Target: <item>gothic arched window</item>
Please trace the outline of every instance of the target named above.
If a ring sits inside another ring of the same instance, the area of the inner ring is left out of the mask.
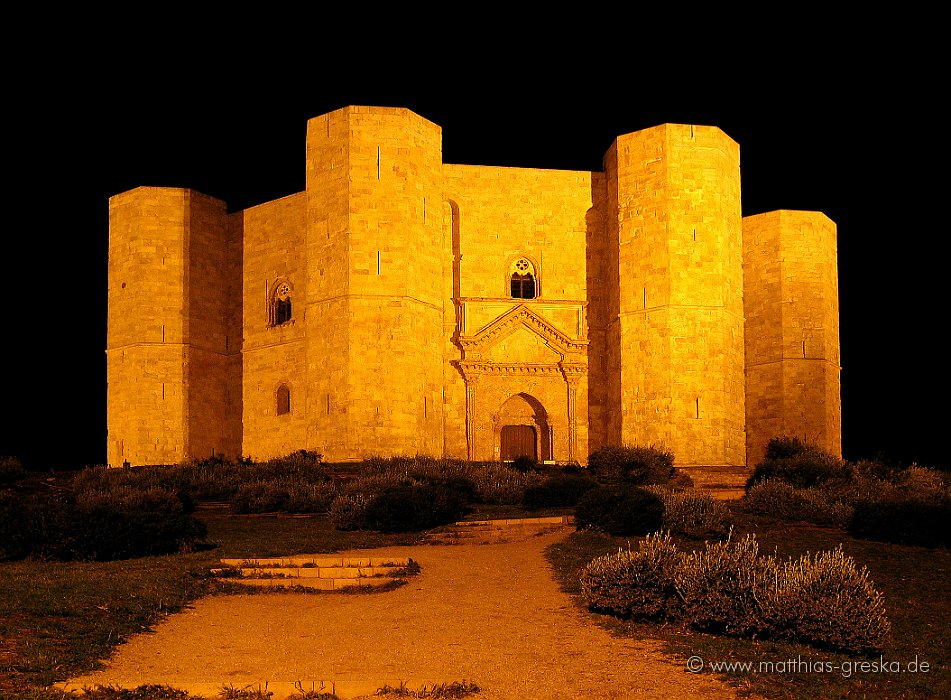
[[[288,387],[282,384],[278,388],[276,394],[276,415],[283,415],[290,412],[290,391]]]
[[[272,297],[270,307],[270,325],[280,325],[291,320],[292,314],[291,287],[287,282],[282,282],[276,286]]]
[[[533,264],[527,258],[518,258],[512,264],[510,272],[510,292],[512,298],[528,299],[532,299],[538,296],[538,289],[537,278]]]

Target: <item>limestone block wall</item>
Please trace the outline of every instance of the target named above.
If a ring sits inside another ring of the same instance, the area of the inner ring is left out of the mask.
[[[613,417],[608,397],[620,394],[618,373],[608,369],[619,367],[618,343],[608,343],[609,328],[617,328],[618,279],[617,260],[617,245],[609,245],[607,221],[607,181],[604,173],[592,173],[592,205],[586,215],[586,245],[585,250],[587,273],[587,313],[589,346],[587,383],[588,453],[593,452],[609,442],[609,425]],[[612,319],[609,309],[613,306],[615,310]]]
[[[456,305],[459,336],[472,337],[521,303],[527,305],[560,332],[575,340],[588,339],[586,246],[590,232],[595,174],[589,172],[490,167],[446,164],[443,169],[445,193],[458,226],[454,275],[458,277]],[[483,420],[483,413],[497,414],[504,402],[522,392],[541,402],[552,417],[552,446],[556,459],[568,460],[568,388],[557,366],[562,357],[546,345],[543,339],[527,330],[488,350],[480,359],[493,364],[520,362],[529,365],[545,365],[555,373],[541,384],[538,376],[525,373],[500,375],[492,370],[478,375],[469,389],[470,411],[469,439],[472,455],[495,455],[498,450],[498,425]],[[511,264],[522,256],[531,262],[537,281],[538,296],[532,300],[511,298]],[[583,429],[577,429],[572,448],[574,459],[587,460],[587,378],[574,388],[578,415],[585,415]],[[448,391],[452,416],[465,416],[466,384],[461,373],[449,374]],[[530,393],[534,390],[546,392],[544,398]],[[478,395],[478,409],[471,402]]]
[[[443,235],[441,128],[405,109],[349,107],[308,122],[308,251],[309,265],[307,344],[309,386],[315,388],[317,403],[326,399],[327,409],[316,423],[317,442],[339,458],[358,458],[369,454],[438,453],[443,450],[443,264],[451,255]]]
[[[668,124],[617,138],[604,162],[609,183],[609,234],[618,244],[618,328],[611,334],[618,345],[620,395],[611,396],[618,417],[609,433],[624,444],[659,444],[671,450],[680,465],[736,465],[744,462],[745,438],[742,283],[742,242],[738,145],[717,128]]]
[[[234,369],[234,358],[240,347],[232,313],[234,277],[240,266],[229,243],[224,202],[187,190],[167,188],[139,188],[110,198],[109,300],[107,350],[108,396],[107,400],[108,464],[171,464],[217,452],[236,455],[240,448],[240,422],[235,420],[232,403],[241,381]]]
[[[460,296],[470,298],[510,299],[509,266],[513,258],[526,256],[535,264],[539,279],[540,300],[585,300],[587,293],[586,259],[587,214],[592,205],[592,172],[563,171],[446,164],[444,168],[446,196],[457,205],[460,222],[461,283]]]
[[[796,436],[841,456],[841,418],[836,225],[822,213],[782,210],[743,218],[744,247],[747,385],[747,448],[749,464],[754,465],[762,459],[767,441],[773,437]]]
[[[187,213],[189,219],[185,244],[187,263],[186,288],[185,368],[187,393],[188,431],[188,458],[201,458],[221,454],[236,458],[241,453],[241,381],[239,361],[241,348],[240,303],[241,241],[231,234],[225,202],[191,191],[188,195]]]
[[[306,194],[300,193],[243,211],[232,216],[232,226],[244,241],[242,298],[244,338],[243,351],[243,421],[244,431],[243,454],[259,460],[284,455],[299,449],[315,447],[308,442],[305,324],[307,280],[306,267]],[[289,285],[292,314],[290,321],[278,324],[271,313],[278,287],[283,284]],[[283,386],[290,392],[289,413],[278,414],[278,389]]]

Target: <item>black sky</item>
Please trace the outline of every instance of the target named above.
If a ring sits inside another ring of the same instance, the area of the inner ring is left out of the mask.
[[[224,199],[233,211],[303,190],[305,120],[348,104],[403,106],[442,126],[445,162],[526,167],[601,170],[603,155],[617,135],[668,122],[717,125],[740,144],[744,216],[781,208],[823,211],[838,224],[844,453],[850,459],[879,456],[898,462],[949,466],[944,442],[948,372],[944,353],[947,189],[946,130],[938,104],[943,83],[912,56],[865,44],[861,54],[831,51],[824,37],[809,36],[792,61],[757,52],[726,60],[708,52],[677,67],[629,53],[608,56],[562,44],[558,53],[525,52],[509,59],[483,43],[482,50],[501,60],[458,65],[444,58],[444,46],[416,53],[409,64],[399,52],[383,52],[364,68],[341,75],[327,50],[315,48],[313,70],[300,63],[217,59],[198,66],[174,53],[148,54],[126,44],[102,61],[76,55],[53,71],[20,76],[11,87],[8,170],[15,175],[6,208],[17,213],[2,238],[2,269],[5,276],[2,393],[6,416],[0,426],[0,454],[16,454],[32,468],[57,468],[102,463],[105,455],[105,327],[108,197],[140,185],[187,187]]]

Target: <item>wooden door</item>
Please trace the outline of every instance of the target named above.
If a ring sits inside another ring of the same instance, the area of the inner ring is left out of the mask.
[[[535,428],[527,425],[507,425],[502,428],[500,436],[501,446],[501,460],[510,462],[520,456],[527,456],[537,460],[537,437]]]

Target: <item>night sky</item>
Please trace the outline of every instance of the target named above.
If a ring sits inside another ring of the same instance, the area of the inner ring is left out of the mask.
[[[5,417],[0,424],[0,455],[15,454],[32,469],[67,468],[102,463],[105,457],[105,369],[108,197],[140,185],[188,187],[225,200],[232,211],[304,190],[305,120],[349,104],[407,107],[443,127],[444,162],[556,169],[603,170],[602,157],[617,135],[669,122],[718,126],[740,144],[744,216],[782,208],[824,211],[838,226],[844,454],[850,459],[871,457],[949,467],[946,444],[948,372],[944,349],[946,267],[947,129],[936,104],[940,94],[909,57],[867,52],[860,57],[810,50],[807,60],[775,61],[751,55],[734,62],[701,59],[687,68],[665,71],[634,56],[562,52],[540,61],[538,55],[458,67],[421,51],[411,66],[383,53],[372,66],[345,76],[330,69],[326,53],[316,57],[327,69],[310,71],[254,62],[212,62],[198,69],[175,56],[64,60],[53,74],[18,76],[10,88],[7,168],[19,175],[7,188],[9,217],[0,254],[5,276],[2,393]]]

